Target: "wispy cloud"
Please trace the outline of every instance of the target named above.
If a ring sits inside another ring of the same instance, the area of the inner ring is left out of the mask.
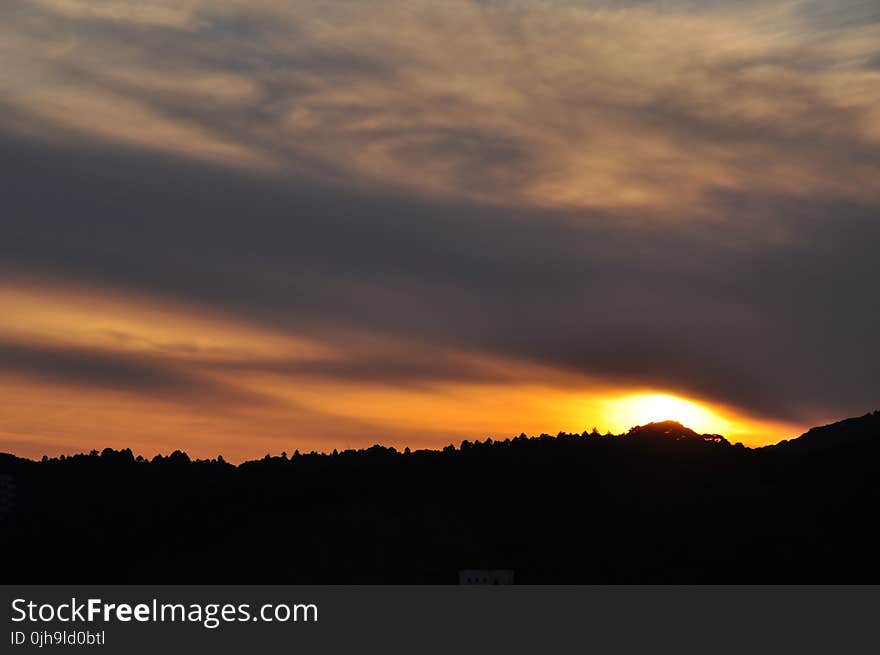
[[[7,24],[5,39],[14,39],[12,57],[23,67],[11,103],[48,123],[90,135],[237,165],[263,165],[283,174],[347,175],[366,183],[380,183],[495,202],[642,212],[659,215],[719,214],[712,201],[714,191],[746,189],[795,195],[821,193],[872,198],[880,131],[880,73],[869,64],[878,54],[880,27],[864,4],[854,24],[834,20],[809,2],[739,3],[477,3],[461,0],[443,3],[315,3],[239,2],[141,3],[46,0]]]

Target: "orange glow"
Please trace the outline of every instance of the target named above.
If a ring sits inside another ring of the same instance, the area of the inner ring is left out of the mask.
[[[37,281],[25,280],[16,285],[0,284],[0,338],[16,341],[45,343],[144,353],[165,352],[188,358],[246,353],[253,357],[258,355],[325,356],[329,353],[315,341],[275,332],[210,312],[134,294],[124,295],[107,291],[69,285],[46,285]]]
[[[725,419],[705,406],[673,395],[658,393],[643,393],[625,396],[609,402],[606,416],[609,422],[619,430],[632,426],[667,420],[673,420],[683,424],[698,432],[707,433],[725,434],[732,428],[731,421]]]
[[[730,407],[700,399],[689,398],[656,390],[633,390],[614,393],[603,397],[598,406],[591,409],[602,417],[607,430],[615,434],[627,431],[630,427],[668,420],[676,421],[699,433],[720,434],[732,442],[741,442],[748,446],[759,446],[777,442],[782,439],[801,434],[808,426],[776,421],[754,417]]]
[[[458,237],[472,207],[493,226],[512,211],[510,254],[498,272],[507,289],[487,303],[479,285],[447,295],[489,313],[509,302],[518,280],[528,279],[515,313],[553,309],[557,296],[587,311],[594,295],[586,271],[632,270],[641,292],[655,283],[640,277],[666,263],[665,238],[637,239],[642,222],[681,221],[670,234],[721,248],[718,269],[711,249],[670,268],[670,279],[694,287],[694,315],[746,325],[749,339],[776,316],[746,302],[750,286],[724,288],[715,307],[711,289],[738,262],[752,266],[751,241],[794,262],[780,278],[780,291],[800,282],[797,266],[831,201],[854,208],[852,221],[878,204],[877,156],[880,146],[880,21],[812,21],[800,0],[771,3],[654,3],[383,0],[335,3],[269,0],[32,0],[39,10],[13,11],[0,22],[3,100],[0,135],[71,151],[118,153],[121,161],[186,162],[242,180],[243,200],[264,188],[290,189],[252,205],[230,205],[230,219],[255,232],[254,247],[236,254],[228,276],[245,265],[262,268],[262,219],[281,240],[312,231],[281,228],[311,205],[286,206],[303,184],[319,197],[337,187],[359,203],[379,199],[376,229],[393,230],[397,220],[420,221],[417,202],[431,198],[425,244],[448,210],[456,213],[447,237],[410,249],[408,229],[389,241],[396,255],[335,247],[286,268],[281,247],[253,280],[274,280],[263,290],[304,288],[315,313],[287,320],[282,296],[272,323],[132,292],[38,280],[0,280],[0,449],[34,457],[106,447],[140,449],[144,455],[180,448],[202,458],[221,453],[233,462],[273,452],[386,445],[433,448],[464,439],[591,430],[620,433],[637,424],[669,419],[754,446],[793,436],[807,427],[770,421],[691,389],[647,387],[690,383],[676,375],[614,378],[610,366],[590,375],[448,345],[453,333],[435,343],[373,333],[346,319],[344,303],[327,312],[339,290],[364,316],[376,316],[397,299],[463,282],[471,263],[447,278],[433,269],[452,243],[450,266],[473,261],[492,241]],[[595,327],[620,308],[620,326],[640,309],[642,294],[598,280]],[[47,270],[77,276],[65,264],[64,233],[37,238]],[[525,216],[551,225],[551,240],[524,241]],[[97,250],[119,258],[129,243],[115,228]],[[507,309],[482,326],[461,328],[477,338],[456,343],[484,343]],[[399,267],[426,252],[426,278]],[[206,245],[211,268],[228,250]],[[122,198],[107,179],[108,211]],[[564,334],[586,340],[576,319]],[[863,278],[860,255],[846,271]],[[176,203],[181,224],[188,222],[186,203]],[[664,322],[660,335],[671,334],[679,319]],[[535,277],[519,262],[535,256]],[[344,227],[345,202],[332,210]],[[559,257],[559,266],[542,267],[543,257]],[[129,38],[152,29],[162,38]],[[657,307],[667,295],[657,279]],[[784,206],[794,213],[766,221]],[[308,319],[338,327],[301,326]],[[769,271],[789,260],[767,259]],[[405,299],[387,318],[408,310]],[[400,199],[407,215],[390,210]],[[221,46],[224,57],[204,57]],[[205,191],[193,184],[191,199]]]
[[[316,374],[310,367],[296,368],[297,363],[343,365],[376,355],[404,361],[421,353],[421,346],[367,335],[293,334],[146,297],[121,296],[94,289],[53,286],[32,282],[0,287],[0,340],[6,347],[104,355],[143,365],[156,365],[185,381],[182,390],[149,387],[68,377],[13,368],[0,371],[0,393],[6,399],[0,433],[0,449],[28,457],[127,447],[147,456],[180,448],[195,457],[223,456],[234,462],[272,453],[366,447],[376,442],[397,447],[439,447],[466,439],[505,438],[521,434],[580,432],[595,427],[618,434],[637,424],[672,418],[699,432],[718,433],[753,446],[796,435],[803,427],[767,423],[714,404],[656,391],[624,389],[596,379],[501,357],[438,348],[434,357],[479,373],[476,379],[427,378],[418,381]]]

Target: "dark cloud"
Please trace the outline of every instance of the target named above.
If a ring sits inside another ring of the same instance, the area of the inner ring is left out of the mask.
[[[832,4],[819,0],[807,0],[799,5],[798,10],[815,28],[825,30],[859,26],[880,22],[880,9],[874,0],[840,0]]]
[[[155,357],[68,346],[34,345],[11,342],[0,342],[0,373],[13,374],[53,384],[68,384],[78,388],[87,387],[141,394],[178,402],[265,405],[272,402],[271,398],[216,381],[188,369],[185,365],[175,364]]]
[[[506,374],[451,356],[439,349],[416,356],[399,353],[389,353],[333,360],[267,359],[220,360],[210,363],[211,368],[223,371],[240,371],[277,374],[303,379],[311,379],[405,386],[411,389],[415,386],[426,387],[433,383],[463,382],[470,383],[510,383],[521,382],[511,373]]]

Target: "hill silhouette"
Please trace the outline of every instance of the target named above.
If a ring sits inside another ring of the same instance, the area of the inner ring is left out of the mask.
[[[181,451],[147,460],[126,449],[36,461],[0,454],[2,528],[7,582],[176,583],[454,583],[462,569],[513,569],[518,583],[880,583],[880,539],[875,525],[880,489],[876,471],[880,447],[880,411],[811,430],[796,439],[756,450],[731,444],[720,435],[701,435],[671,420],[634,427],[625,435],[567,434],[467,442],[437,450],[400,451],[380,446],[354,451],[284,455],[232,465],[222,459],[192,460]]]
[[[631,439],[658,439],[692,443],[714,443],[726,445],[731,445],[723,436],[715,434],[699,434],[675,421],[668,420],[666,421],[650,423],[643,426],[636,426],[630,429],[626,436]]]
[[[782,441],[771,448],[783,450],[803,452],[817,452],[826,450],[870,445],[871,441],[878,438],[880,434],[880,411],[860,417],[847,419],[828,425],[813,428],[796,439]]]

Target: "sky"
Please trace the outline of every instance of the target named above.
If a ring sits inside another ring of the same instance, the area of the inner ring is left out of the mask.
[[[777,442],[811,426],[880,408],[880,301],[880,8],[874,0],[601,0],[308,1],[284,0],[17,0],[0,7],[0,448],[27,457],[128,447],[147,456],[180,448],[195,456],[242,460],[272,453],[364,447],[376,443],[421,449],[477,438],[598,429],[618,433],[635,424],[668,418],[751,445]]]

